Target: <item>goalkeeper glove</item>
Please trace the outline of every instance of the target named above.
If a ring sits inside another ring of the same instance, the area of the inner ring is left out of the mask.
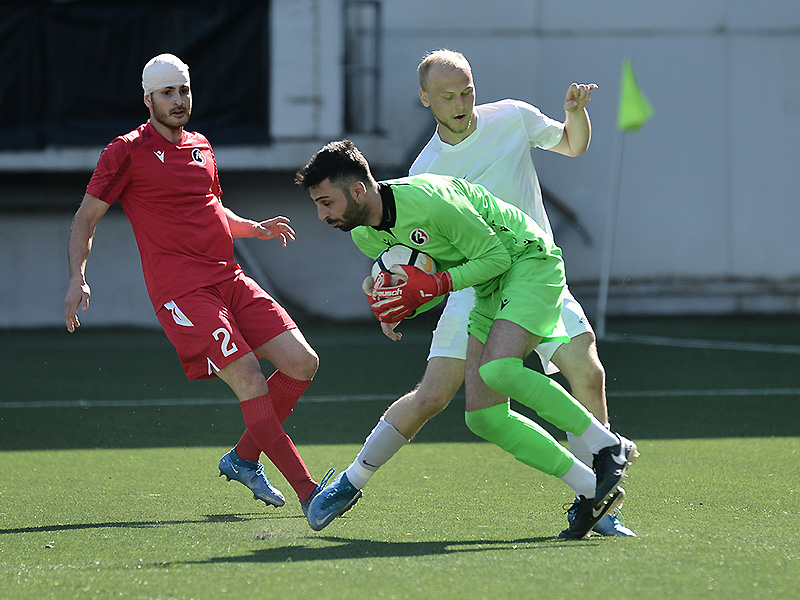
[[[400,265],[393,268],[392,272],[406,279],[395,285],[386,285],[387,280],[391,283],[391,273],[379,274],[374,284],[370,298],[371,307],[378,320],[382,322],[392,323],[400,321],[413,314],[415,310],[435,298],[453,290],[452,278],[448,270],[431,274],[412,266]]]

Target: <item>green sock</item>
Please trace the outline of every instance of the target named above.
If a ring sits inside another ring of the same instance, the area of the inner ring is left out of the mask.
[[[511,454],[519,461],[550,475],[562,478],[574,464],[574,457],[545,430],[536,423],[518,413],[511,411],[508,402],[491,407],[466,413],[465,420],[469,429],[479,436],[493,443]]]
[[[494,390],[515,400],[536,411],[539,416],[566,432],[571,432],[579,435],[585,431],[591,422],[591,414],[560,385],[550,378],[524,366],[522,359],[511,357],[492,361],[482,366],[479,371],[485,383]]]

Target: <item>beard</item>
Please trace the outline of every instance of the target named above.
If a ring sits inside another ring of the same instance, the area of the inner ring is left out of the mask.
[[[438,124],[453,134],[460,135],[466,133],[472,125],[474,120],[474,111],[471,110],[468,114],[468,117],[464,119],[460,122],[455,120],[452,118],[442,118],[434,112],[433,115]]]
[[[171,112],[178,109],[165,110],[161,109],[155,102],[153,105],[153,116],[156,121],[168,129],[175,131],[179,130],[185,126],[188,121],[191,114],[191,106],[184,104],[182,108],[184,114],[179,118],[172,115]]]
[[[358,226],[364,225],[368,222],[369,210],[365,204],[359,204],[353,197],[348,190],[342,190],[347,201],[347,205],[340,218],[335,220],[329,220],[328,223],[344,232],[348,232]]]

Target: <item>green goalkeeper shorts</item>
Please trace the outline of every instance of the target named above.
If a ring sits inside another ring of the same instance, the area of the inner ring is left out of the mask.
[[[509,270],[500,278],[499,285],[495,292],[489,296],[477,297],[469,318],[468,332],[485,344],[493,322],[497,319],[504,319],[512,322],[547,341],[569,342],[569,336],[561,319],[563,297],[566,283],[564,267],[560,249],[554,248],[548,257],[521,255],[513,261]]]

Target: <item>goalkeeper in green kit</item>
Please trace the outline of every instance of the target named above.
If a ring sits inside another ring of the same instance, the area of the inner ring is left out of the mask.
[[[628,466],[638,454],[634,442],[608,430],[553,379],[525,367],[523,361],[542,341],[569,341],[560,317],[565,278],[561,251],[531,217],[477,185],[451,177],[427,174],[376,182],[365,159],[349,139],[330,143],[316,153],[296,175],[296,182],[310,193],[320,219],[341,230],[350,232],[356,245],[373,259],[393,244],[405,244],[433,257],[440,271],[431,275],[411,266],[394,266],[399,284],[384,272],[364,286],[372,309],[388,337],[399,340],[398,323],[424,305],[448,292],[473,286],[477,298],[469,318],[465,385],[467,425],[472,432],[512,454],[518,461],[559,478],[576,491],[575,519],[558,537],[582,540],[602,517],[622,502],[625,492],[620,486]],[[307,517],[312,528],[319,531],[357,502],[370,474],[356,461],[312,500]],[[510,409],[509,396],[536,411],[541,418],[578,437],[594,454],[593,468],[586,466],[536,423]],[[386,461],[408,441],[399,434],[397,445],[385,447]],[[392,426],[381,419],[379,426]]]

